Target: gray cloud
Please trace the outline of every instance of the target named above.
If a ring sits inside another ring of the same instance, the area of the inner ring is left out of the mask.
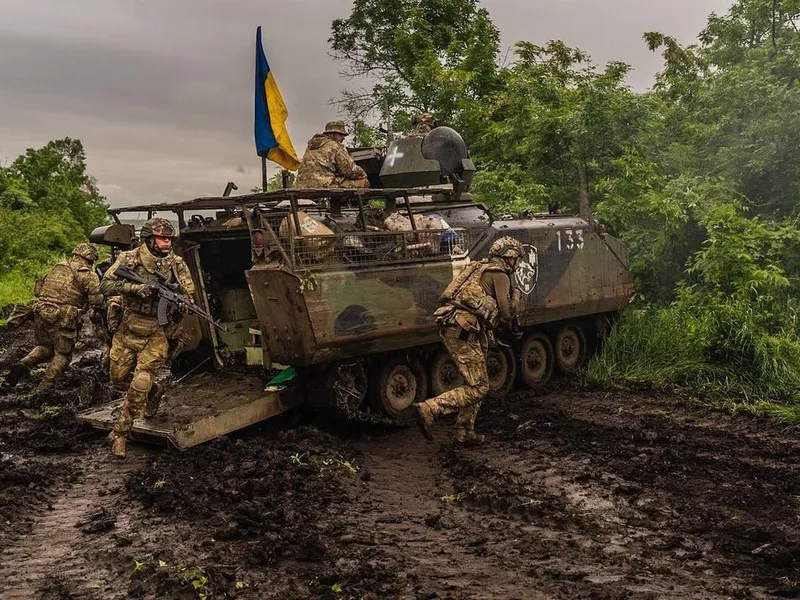
[[[302,153],[307,139],[337,112],[327,101],[348,84],[338,76],[339,67],[327,55],[331,20],[348,15],[351,0],[236,0],[139,0],[135,2],[109,2],[105,0],[4,0],[0,32],[0,163],[48,140],[69,135],[83,140],[89,156],[89,167],[112,205],[174,200],[222,192],[225,182],[236,181],[241,192],[260,182],[260,167],[254,153],[252,128],[254,31],[257,24],[263,25],[266,52],[290,111],[289,128],[298,153]],[[522,39],[543,43],[556,38],[589,51],[599,63],[620,59],[634,65],[630,81],[636,89],[645,89],[660,66],[660,57],[647,51],[640,36],[647,30],[659,30],[691,43],[711,11],[725,12],[731,0],[674,0],[668,4],[638,0],[487,0],[483,3],[502,32],[504,47]]]

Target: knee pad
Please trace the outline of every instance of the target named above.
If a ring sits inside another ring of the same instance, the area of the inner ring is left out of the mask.
[[[147,394],[153,386],[153,377],[149,372],[141,371],[134,375],[131,385],[132,389],[143,394]]]

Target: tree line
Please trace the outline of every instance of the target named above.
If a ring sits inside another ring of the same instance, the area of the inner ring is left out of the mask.
[[[31,148],[8,165],[0,165],[0,309],[8,309],[10,304],[31,300],[34,279],[42,275],[52,263],[69,254],[75,245],[86,240],[88,233],[107,219],[105,198],[100,194],[95,179],[87,174],[85,149],[78,139],[65,138],[50,142],[38,149]]]
[[[797,209],[800,186],[800,0],[736,0],[725,15],[712,14],[693,45],[683,46],[665,32],[643,32],[642,44],[663,57],[663,66],[650,91],[636,92],[626,82],[630,66],[619,61],[598,66],[585,51],[556,40],[540,44],[519,40],[510,59],[501,52],[499,32],[486,9],[474,0],[355,0],[350,16],[332,22],[330,53],[345,65],[346,76],[370,75],[373,85],[345,91],[337,102],[356,123],[356,131],[375,135],[364,114],[380,115],[386,105],[401,128],[416,111],[428,111],[463,134],[478,168],[473,189],[478,198],[497,211],[545,210],[550,202],[559,202],[565,211],[577,210],[580,182],[585,182],[594,215],[630,247],[637,295],[602,355],[590,365],[589,376],[602,381],[643,380],[743,398],[793,400],[800,383],[800,340],[797,335],[800,250]]]

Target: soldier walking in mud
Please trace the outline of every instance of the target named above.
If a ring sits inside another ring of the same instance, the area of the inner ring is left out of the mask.
[[[166,327],[159,325],[157,315],[159,297],[152,286],[125,281],[114,272],[121,267],[125,267],[144,279],[158,281],[158,272],[170,283],[178,283],[184,294],[191,296],[194,292],[194,285],[188,268],[182,259],[172,252],[172,242],[177,234],[168,219],[153,218],[144,223],[140,235],[144,243],[135,249],[123,252],[105,274],[100,288],[105,296],[122,296],[123,318],[113,337],[110,353],[110,376],[114,386],[121,387],[135,365],[132,379],[126,393],[121,413],[111,433],[113,455],[122,458],[126,456],[126,440],[135,418],[153,416],[157,410],[160,390],[154,379],[167,360],[169,343],[165,331]]]
[[[487,353],[495,328],[501,324],[510,325],[517,311],[521,299],[516,288],[512,294],[512,275],[523,256],[523,249],[520,242],[508,236],[495,240],[490,249],[489,258],[466,266],[445,290],[439,300],[440,306],[434,313],[442,340],[464,380],[463,385],[415,405],[417,421],[425,438],[432,440],[431,428],[436,417],[458,411],[456,441],[463,443],[482,443],[485,436],[475,433],[475,422],[481,402],[490,389],[487,368]]]
[[[34,327],[36,346],[27,356],[13,366],[4,382],[13,387],[24,377],[28,375],[32,367],[45,361],[50,360],[43,379],[36,388],[35,395],[40,396],[52,391],[56,381],[70,363],[81,323],[81,318],[88,305],[95,309],[103,305],[98,275],[91,269],[98,256],[97,248],[84,242],[75,247],[70,259],[55,264],[45,276],[35,291],[36,300],[33,305]]]
[[[327,123],[323,133],[314,135],[309,141],[307,148],[300,165],[295,182],[295,188],[369,188],[369,182],[365,171],[354,162],[343,145],[344,140],[348,133],[342,120]]]

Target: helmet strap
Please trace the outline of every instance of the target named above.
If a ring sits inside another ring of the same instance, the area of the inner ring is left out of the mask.
[[[161,258],[165,257],[168,253],[163,251],[158,248],[155,242],[155,236],[148,236],[145,240],[145,245],[152,255]]]

